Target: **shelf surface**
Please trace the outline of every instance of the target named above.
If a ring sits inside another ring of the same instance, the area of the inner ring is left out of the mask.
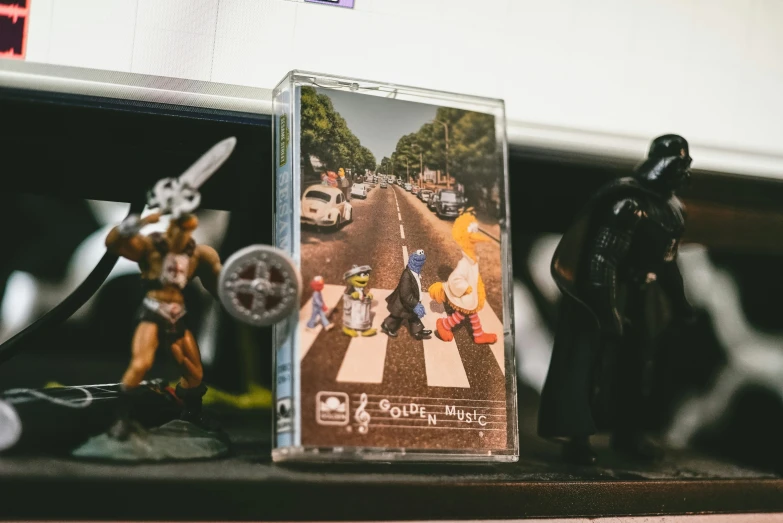
[[[522,457],[518,463],[486,465],[386,464],[271,464],[269,457],[269,415],[255,412],[251,420],[234,420],[236,427],[226,425],[237,447],[233,457],[214,461],[159,464],[121,465],[78,461],[62,457],[0,456],[0,487],[3,518],[56,519],[235,520],[322,520],[502,519],[506,518],[706,513],[770,512],[783,511],[783,480],[779,476],[686,453],[673,453],[656,466],[625,460],[610,451],[603,440],[598,440],[601,467],[571,467],[558,460],[558,447],[528,435],[522,435]]]

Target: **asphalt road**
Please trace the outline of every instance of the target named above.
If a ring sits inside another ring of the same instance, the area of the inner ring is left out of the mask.
[[[387,314],[385,298],[397,285],[409,253],[423,248],[428,258],[422,271],[422,300],[428,313],[423,319],[426,327],[434,329],[436,318],[445,316],[442,307],[431,300],[425,290],[435,281],[445,281],[462,256],[460,248],[451,237],[452,221],[441,220],[413,195],[396,186],[383,189],[376,185],[365,200],[353,199],[354,220],[338,231],[302,230],[302,273],[305,285],[300,318],[308,320],[311,312],[309,281],[316,275],[323,275],[326,285],[324,296],[336,327],[328,332],[306,330],[302,322],[301,378],[302,388],[303,443],[313,445],[344,445],[397,447],[501,449],[507,447],[506,412],[506,381],[504,376],[500,249],[495,243],[481,244],[478,249],[481,273],[487,288],[487,307],[480,313],[485,331],[497,333],[499,341],[491,346],[476,346],[467,327],[455,329],[455,341],[448,343],[434,337],[424,341],[414,340],[403,325],[397,338],[390,338],[379,331],[374,337],[352,339],[341,332],[342,296],[345,285],[342,275],[354,265],[371,265],[370,289],[374,296],[374,326],[379,326]],[[323,425],[319,410],[328,393],[315,400],[319,392],[336,392],[341,401],[349,397],[346,419],[342,422],[339,414],[329,418],[334,424]],[[360,407],[371,416],[366,434],[356,409]]]

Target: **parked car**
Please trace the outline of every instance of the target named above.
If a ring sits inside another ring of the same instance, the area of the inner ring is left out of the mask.
[[[320,227],[333,227],[338,230],[343,224],[352,220],[352,205],[345,200],[343,192],[338,188],[319,184],[308,187],[303,194],[301,201],[301,224],[306,225],[312,225]]]
[[[433,193],[433,191],[428,189],[422,189],[418,194],[418,198],[423,202],[427,203]]]
[[[363,199],[367,197],[368,189],[365,184],[354,184],[351,189],[351,198],[361,198]]]
[[[403,187],[406,191],[410,192],[412,189],[412,187],[410,183],[405,183]]]
[[[446,189],[442,189],[438,191],[438,200],[436,204],[436,211],[439,217],[444,218],[452,218],[458,216],[464,209],[465,202],[462,194],[454,190]]]
[[[411,190],[411,193],[415,195],[416,195],[420,192],[421,188],[415,185],[414,185]]]
[[[432,211],[436,211],[436,205],[439,199],[438,192],[433,192],[433,193],[429,198],[428,202],[427,203],[428,208]]]
[[[387,182],[385,181],[381,181],[380,186],[380,188],[387,188],[388,186]]]

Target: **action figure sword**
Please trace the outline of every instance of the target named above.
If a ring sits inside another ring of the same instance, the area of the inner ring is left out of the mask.
[[[178,219],[184,214],[192,212],[199,206],[201,197],[198,190],[221,166],[226,161],[233,151],[237,142],[236,137],[230,137],[216,144],[177,178],[167,178],[160,180],[150,192],[148,196],[148,208],[156,209],[162,214],[171,214],[174,219]]]

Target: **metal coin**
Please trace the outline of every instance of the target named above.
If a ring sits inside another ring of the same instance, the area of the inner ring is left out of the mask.
[[[236,252],[225,262],[219,280],[219,295],[222,303],[230,314],[241,321],[254,326],[269,326],[289,316],[298,306],[302,288],[300,275],[292,260],[282,251],[267,245],[252,245]]]

